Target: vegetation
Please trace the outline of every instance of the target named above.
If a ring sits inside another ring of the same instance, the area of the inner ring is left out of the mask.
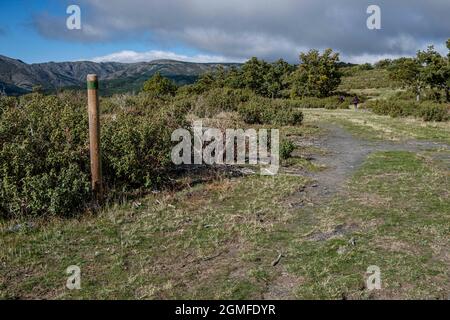
[[[244,121],[248,124],[268,124],[282,126],[286,126],[290,125],[292,126],[301,124],[303,120],[303,113],[300,111],[293,108],[288,105],[284,105],[282,101],[272,100],[265,98],[255,98],[246,103],[240,105],[238,111]]]
[[[314,108],[337,109],[348,109],[351,102],[353,98],[352,97],[338,96],[331,96],[333,97],[321,98],[311,97],[307,97],[299,99],[295,99],[287,100],[287,103],[293,107],[302,108]]]
[[[172,81],[164,77],[158,72],[143,84],[143,91],[145,92],[149,92],[153,94],[157,97],[159,97],[169,95],[173,95],[176,93],[177,87]]]
[[[392,79],[401,83],[406,88],[413,91],[417,97],[417,101],[419,101],[423,90],[429,88],[433,90],[436,100],[440,101],[441,91],[445,91],[445,96],[446,102],[450,102],[450,63],[448,57],[443,57],[435,50],[433,46],[431,46],[425,51],[419,51],[416,58],[401,58],[392,62],[389,67],[390,75]]]
[[[319,97],[327,97],[339,86],[341,77],[339,70],[339,55],[328,48],[321,54],[316,50],[300,54],[300,63],[298,67],[291,65],[283,60],[279,60],[273,63],[268,63],[255,57],[244,63],[240,69],[232,68],[226,71],[222,68],[213,73],[208,73],[202,76],[197,83],[191,86],[187,90],[191,93],[203,93],[212,89],[225,87],[235,89],[243,89],[250,90],[258,95],[269,98],[306,97],[310,96]]]
[[[88,207],[91,200],[90,185],[89,152],[87,132],[88,125],[85,99],[71,95],[45,96],[38,94],[32,94],[19,99],[1,98],[2,114],[0,120],[0,211],[2,217],[37,216],[49,215],[62,216],[76,214]],[[105,114],[102,118],[102,131],[103,167],[106,181],[106,187],[110,189],[109,194],[113,195],[115,190],[122,191],[143,188],[151,189],[160,184],[170,165],[171,142],[170,137],[173,130],[185,126],[184,112],[176,107],[158,108],[145,108],[135,105],[117,111],[112,115]]]
[[[402,117],[413,116],[421,118],[425,121],[445,121],[449,119],[450,115],[450,107],[444,104],[440,104],[428,101],[420,103],[420,102],[400,100],[391,98],[387,100],[376,100],[367,102],[365,106],[374,112],[374,113],[384,115],[389,115],[393,117]]]
[[[379,67],[374,69],[366,70],[362,70],[356,66],[350,67],[342,68],[342,82],[338,89],[339,91],[354,92],[355,90],[370,89],[382,89],[380,88],[395,89],[400,87],[398,83],[389,77],[389,73],[387,69]]]
[[[0,279],[0,297],[10,299],[24,298],[69,299],[256,299],[279,297],[312,299],[393,299],[422,298],[445,299],[449,273],[446,247],[448,243],[448,196],[449,182],[447,172],[433,156],[440,153],[430,151],[419,154],[396,152],[375,152],[342,188],[343,194],[335,196],[321,207],[296,207],[298,192],[311,184],[305,177],[281,175],[271,178],[252,176],[233,178],[221,177],[174,192],[166,191],[109,207],[94,215],[86,215],[77,219],[50,219],[21,227],[20,231],[13,231],[18,221],[0,221],[1,244],[0,257],[4,264]],[[318,137],[326,133],[315,129],[316,125],[339,117],[343,122],[368,116],[349,110],[306,110],[309,120],[304,126],[291,129],[290,133],[300,135],[305,139]],[[369,114],[369,124],[383,126],[395,133],[402,133],[407,127],[411,136],[421,130],[423,124]],[[364,273],[368,266],[376,264],[381,267],[383,290],[370,292],[364,288]],[[65,267],[75,264],[82,268],[82,290],[64,290],[66,280]],[[360,129],[373,136],[371,127],[360,122]],[[281,249],[283,256],[277,267],[271,264],[279,254]],[[448,140],[450,131],[445,131]]]
[[[325,299],[372,298],[444,298],[450,274],[448,269],[449,191],[448,167],[450,136],[449,107],[446,95],[448,88],[448,60],[430,48],[415,57],[381,61],[377,64],[351,65],[339,63],[339,55],[330,50],[301,53],[299,65],[293,66],[282,60],[270,63],[253,57],[240,68],[219,68],[214,72],[203,74],[196,84],[179,87],[159,74],[152,76],[138,94],[119,94],[101,98],[103,170],[108,199],[101,208],[91,199],[88,130],[85,95],[75,92],[47,95],[37,92],[17,98],[0,96],[0,265],[0,298],[183,299],[267,299],[280,298]],[[172,131],[179,128],[189,129],[192,120],[202,119],[207,127],[230,128],[279,128],[281,134],[280,147],[281,167],[278,175],[271,177],[249,174],[255,167],[203,166],[175,170],[170,161]],[[379,265],[383,271],[383,291],[370,292],[365,288],[364,273],[369,265]],[[82,290],[63,290],[67,277],[65,270],[70,264],[82,267]],[[350,110],[355,95],[367,110]]]
[[[450,122],[425,122],[421,119],[411,118],[406,119],[399,117],[393,118],[388,116],[375,114],[371,112],[363,112],[352,110],[330,110],[302,109],[306,119],[319,123],[330,123],[341,126],[354,135],[370,141],[378,141],[382,140],[393,141],[406,141],[410,140],[433,141],[445,144],[450,144]]]
[[[440,92],[448,92],[449,65],[447,57],[442,57],[431,46],[427,51],[419,52],[416,58],[405,58],[382,61],[375,65],[348,66],[339,64],[339,55],[331,50],[325,50],[322,54],[316,50],[300,54],[300,64],[296,67],[280,60],[271,64],[253,57],[240,68],[219,68],[216,72],[204,74],[196,84],[179,88],[170,80],[157,73],[144,84],[142,93],[135,95],[117,95],[110,98],[102,98],[102,146],[104,153],[103,163],[107,187],[111,194],[136,190],[150,190],[164,182],[166,173],[170,166],[170,134],[173,129],[187,126],[186,117],[189,112],[203,118],[217,116],[222,113],[236,113],[244,123],[252,125],[295,126],[302,124],[304,117],[302,108],[347,109],[352,103],[354,93],[336,92],[337,88],[347,88],[370,72],[384,76],[374,82],[374,88],[384,81],[387,73],[394,80],[410,90],[405,92],[397,92],[386,98],[378,98],[367,101],[364,105],[376,114],[397,117],[413,116],[428,121],[447,121],[449,117],[449,106],[441,101]],[[89,180],[88,148],[86,132],[87,120],[84,110],[86,101],[75,93],[56,96],[45,96],[38,92],[20,98],[0,97],[1,186],[0,193],[2,216],[55,215],[69,215],[89,208],[91,202]],[[417,102],[409,93],[421,95],[423,101]],[[363,103],[367,98],[360,92],[359,99]],[[339,87],[344,74],[344,83]],[[291,148],[286,148],[285,156]]]
[[[318,50],[311,50],[309,53],[300,53],[300,64],[292,78],[292,82],[291,97],[302,97],[306,96],[321,97],[321,98],[329,96],[340,85],[341,74],[337,64],[339,60],[339,54],[334,52],[330,49],[328,49],[321,55]]]

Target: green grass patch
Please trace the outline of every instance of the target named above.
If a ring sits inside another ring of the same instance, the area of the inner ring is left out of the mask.
[[[277,238],[283,239],[283,229],[279,227],[289,220],[292,213],[284,204],[284,198],[306,183],[304,178],[282,176],[272,177],[250,176],[245,178],[225,179],[195,186],[173,194],[167,193],[150,196],[138,203],[119,205],[105,209],[101,215],[68,220],[57,219],[41,223],[37,222],[30,228],[12,232],[10,228],[25,221],[3,221],[0,228],[2,272],[0,278],[0,297],[5,298],[120,299],[189,298],[204,299],[226,299],[261,298],[267,283],[276,274],[270,263],[277,254]],[[82,290],[69,291],[65,287],[67,276],[65,272],[69,265],[79,265],[82,273]]]
[[[319,222],[312,230],[291,242],[289,253],[288,268],[294,275],[304,278],[304,283],[297,288],[297,298],[345,299],[378,298],[399,299],[410,298],[446,298],[449,290],[448,284],[450,278],[448,249],[450,225],[450,204],[448,191],[450,187],[448,171],[443,172],[414,154],[406,152],[381,152],[371,156],[346,187],[345,196],[338,197],[330,204],[314,212]],[[366,271],[371,264],[381,267],[382,290],[369,292],[365,287]],[[319,242],[310,236],[319,233],[329,236]],[[332,233],[333,229],[343,231]]]

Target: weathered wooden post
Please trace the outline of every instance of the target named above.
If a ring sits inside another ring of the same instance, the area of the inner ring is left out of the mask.
[[[100,116],[99,107],[98,84],[98,77],[94,74],[87,75],[88,104],[89,122],[90,157],[92,183],[92,187],[96,200],[100,203],[103,199],[102,169],[101,160],[100,135]]]

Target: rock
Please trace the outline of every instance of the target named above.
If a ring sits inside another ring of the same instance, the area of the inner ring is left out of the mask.
[[[137,201],[134,201],[132,204],[133,208],[136,209],[140,208],[142,205],[142,203]]]
[[[23,230],[30,230],[34,228],[36,226],[31,222],[27,222],[22,224],[17,224],[8,228],[7,231],[12,233],[19,232]]]

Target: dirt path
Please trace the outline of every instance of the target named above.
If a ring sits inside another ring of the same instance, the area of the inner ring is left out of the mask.
[[[293,207],[307,210],[314,219],[314,212],[321,206],[327,205],[330,200],[342,190],[346,182],[352,175],[364,162],[371,153],[382,151],[404,151],[415,152],[450,147],[446,145],[432,142],[412,140],[400,142],[378,141],[370,141],[358,138],[338,126],[326,123],[320,126],[327,134],[306,141],[299,137],[295,144],[300,148],[305,147],[313,147],[325,152],[314,152],[307,154],[301,154],[315,163],[326,168],[318,172],[287,170],[287,174],[296,174],[310,177],[313,182],[300,190],[290,199]],[[295,297],[293,291],[296,279],[289,274],[284,267],[279,265],[281,275],[270,284],[264,298],[269,299],[291,299]],[[445,163],[450,164],[450,154],[444,155],[438,154],[445,159]],[[344,232],[347,230],[336,230],[336,232]]]
[[[327,134],[309,141],[299,140],[296,143],[298,147],[311,146],[321,149],[325,153],[311,153],[302,155],[312,160],[312,162],[327,169],[317,172],[300,172],[290,171],[291,174],[300,174],[307,176],[316,181],[300,193],[307,194],[312,203],[320,204],[337,193],[345,183],[348,178],[359,168],[371,153],[383,151],[402,151],[417,152],[442,148],[450,149],[450,147],[444,144],[426,141],[409,140],[401,142],[377,141],[370,141],[358,138],[336,125],[326,124],[322,124],[321,127]],[[447,161],[446,155],[440,155],[441,160]]]

